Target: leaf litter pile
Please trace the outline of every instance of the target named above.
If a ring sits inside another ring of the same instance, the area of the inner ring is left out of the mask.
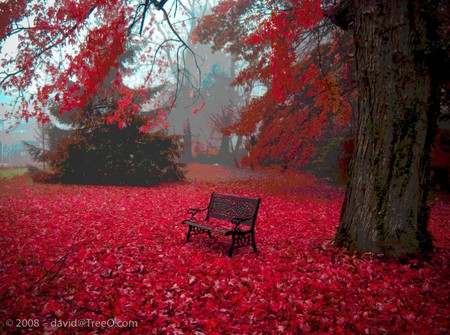
[[[447,334],[450,330],[449,312],[450,202],[443,195],[432,200],[430,229],[434,237],[436,250],[429,261],[400,263],[365,254],[353,255],[333,246],[332,238],[338,224],[344,191],[324,184],[310,176],[235,172],[215,166],[192,165],[187,181],[150,188],[128,187],[31,184],[24,176],[0,180],[0,333],[53,334],[277,334]],[[218,235],[193,236],[190,243],[185,243],[187,227],[181,224],[189,207],[205,207],[212,191],[236,195],[262,198],[256,226],[256,242],[260,252],[254,254],[251,247],[236,249],[231,259],[226,256],[231,239]]]

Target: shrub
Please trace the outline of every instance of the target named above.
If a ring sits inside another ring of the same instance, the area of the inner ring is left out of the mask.
[[[139,130],[144,123],[142,118],[135,116],[131,122],[125,127],[120,127],[116,124],[107,124],[101,123],[91,127],[77,130],[68,138],[61,141],[55,152],[49,155],[49,163],[52,167],[56,178],[63,183],[78,184],[100,184],[146,186],[171,181],[178,181],[184,178],[185,169],[183,164],[178,163],[181,153],[181,149],[176,138],[165,136],[161,133],[151,134],[144,133]]]

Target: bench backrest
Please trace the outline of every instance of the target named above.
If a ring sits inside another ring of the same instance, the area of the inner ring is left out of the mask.
[[[214,218],[230,220],[234,218],[248,218],[248,220],[242,222],[242,224],[253,227],[255,222],[261,198],[255,199],[215,193],[212,193],[208,209],[207,218]]]

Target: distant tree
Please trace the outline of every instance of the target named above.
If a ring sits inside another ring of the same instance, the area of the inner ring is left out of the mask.
[[[24,141],[23,144],[33,160],[38,162],[43,163],[43,169],[46,170],[47,157],[50,152],[54,152],[62,139],[69,137],[72,131],[69,129],[63,129],[57,126],[52,121],[47,123],[39,123],[35,132],[35,145],[29,141]],[[49,109],[51,114],[58,119],[64,120],[64,118],[59,114],[57,106],[53,104]],[[33,168],[34,173],[38,172],[39,168]],[[68,124],[70,123],[65,121],[62,123]]]
[[[46,125],[39,124],[35,132],[35,141],[36,145],[23,140],[23,145],[30,155],[32,159],[38,162],[44,162],[44,171],[45,169],[45,163],[44,156],[48,149],[46,129]]]
[[[214,114],[209,116],[213,127],[212,131],[220,134],[221,138],[220,143],[219,152],[216,159],[217,163],[224,165],[233,165],[232,154],[230,149],[231,145],[231,141],[230,134],[226,132],[227,127],[231,124],[232,120],[233,111],[225,107],[222,107],[221,114]]]
[[[184,129],[184,133],[182,137],[183,139],[183,150],[182,161],[185,162],[191,162],[192,160],[192,135],[189,118],[187,119],[185,123]]]

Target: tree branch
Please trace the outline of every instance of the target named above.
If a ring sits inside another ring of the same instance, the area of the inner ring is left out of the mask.
[[[42,56],[46,52],[60,44],[72,34],[78,27],[80,22],[77,22],[65,33],[58,39],[58,34],[43,47],[42,49],[38,50],[33,59],[37,59]],[[18,71],[11,73],[2,72],[1,74],[6,76],[0,80],[0,87],[4,84],[8,78],[15,76],[25,71],[26,68],[16,70]],[[88,18],[97,7],[98,6],[93,6],[88,13],[84,19],[85,20]]]
[[[344,30],[351,29],[353,25],[354,15],[353,9],[354,5],[354,0],[342,0],[337,4],[324,12],[324,16],[329,18],[334,24]]]
[[[192,85],[195,89],[197,91],[198,95],[202,95],[200,93],[200,89],[199,89],[201,81],[201,70],[198,63],[197,58],[198,55],[193,51],[191,47],[187,45],[187,44],[175,29],[170,20],[167,12],[162,6],[160,9],[164,14],[166,20],[170,29],[175,35],[180,43],[181,43],[185,50],[188,50],[192,55],[194,59],[195,65],[198,72],[198,81],[199,83],[197,88],[195,85]],[[179,87],[179,85],[178,74],[184,72],[179,70],[179,64],[178,63],[177,71],[177,87]],[[176,96],[173,102],[172,101],[171,107],[173,107],[176,101]],[[181,47],[178,49],[177,56],[177,64],[178,62],[178,54]],[[186,74],[182,76],[186,77]]]

